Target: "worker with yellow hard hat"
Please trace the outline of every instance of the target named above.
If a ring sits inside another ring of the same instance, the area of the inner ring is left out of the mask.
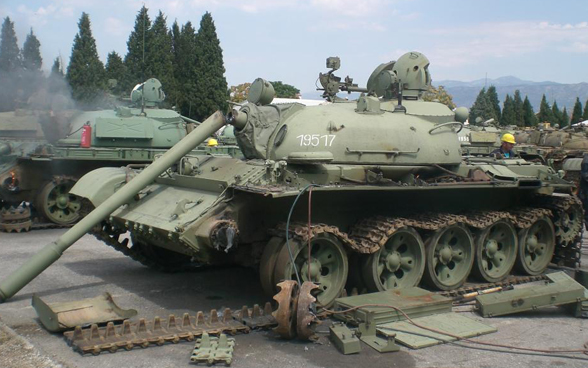
[[[208,146],[211,147],[216,147],[218,145],[218,141],[216,139],[212,138],[210,138],[207,143]]]
[[[515,155],[513,148],[516,143],[515,139],[513,135],[509,133],[504,133],[501,138],[501,146],[490,153],[499,158],[513,158]]]

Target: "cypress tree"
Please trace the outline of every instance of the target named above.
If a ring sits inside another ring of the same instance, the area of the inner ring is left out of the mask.
[[[487,96],[486,89],[482,88],[479,93],[475,101],[470,110],[469,119],[469,123],[476,124],[477,118],[481,118],[484,121],[494,117],[494,110],[490,104]],[[498,119],[494,120],[498,122]]]
[[[51,69],[51,74],[58,75],[62,77],[64,77],[63,66],[62,68],[61,62],[59,57],[55,58],[53,65]]]
[[[524,110],[523,101],[519,90],[515,90],[513,101],[514,110],[515,116],[515,124],[518,126],[524,126]]]
[[[502,111],[501,124],[504,125],[516,125],[516,118],[514,100],[507,93],[504,103]]]
[[[176,83],[176,88],[178,91],[178,95],[176,99],[175,103],[178,104],[178,100],[180,96],[179,90],[180,86],[180,77],[181,79],[180,70],[180,51],[181,35],[181,31],[176,19],[173,24],[170,33],[172,41],[173,63],[174,78]]]
[[[0,88],[0,111],[7,111],[14,110],[16,106],[16,101],[18,93],[18,88],[13,88],[21,84],[20,76],[22,63],[20,51],[18,47],[17,38],[14,29],[14,23],[7,16],[3,22],[0,34],[0,85],[5,88]],[[10,88],[5,87],[10,86]]]
[[[200,24],[200,28],[196,36],[196,62],[198,74],[197,79],[195,99],[191,102],[195,105],[194,114],[196,118],[201,120],[206,118],[217,110],[225,111],[227,109],[228,91],[227,83],[224,75],[225,71],[223,60],[222,51],[211,14],[207,12],[203,16]]]
[[[540,104],[540,108],[538,116],[538,122],[540,123],[549,122],[549,123],[553,122],[553,114],[551,109],[546,99],[546,97],[544,93]]]
[[[569,115],[568,115],[566,107],[564,107],[562,115],[561,123],[560,127],[563,128],[568,126],[570,122],[569,119]]]
[[[499,101],[497,93],[495,86],[491,85],[488,89],[486,93],[488,102],[490,105],[493,111],[493,115],[492,116],[488,116],[487,119],[492,118],[494,118],[496,123],[498,124],[501,116],[501,110]]]
[[[170,33],[167,28],[165,15],[160,11],[157,17],[156,17],[150,30],[151,35],[148,47],[150,51],[150,70],[152,74],[149,76],[159,79],[167,96],[167,100],[174,104],[176,101],[176,90],[173,66],[174,62],[174,56],[172,38]]]
[[[198,80],[197,76],[196,51],[196,32],[192,25],[190,21],[183,25],[180,32],[172,30],[172,34],[176,34],[174,45],[174,50],[176,57],[174,69],[177,83],[177,94],[176,106],[182,114],[191,118],[195,118],[193,102],[197,99],[196,92],[196,88]]]
[[[78,24],[79,30],[74,39],[70,61],[67,70],[66,77],[72,89],[72,97],[77,101],[87,106],[97,102],[102,97],[105,88],[104,67],[98,56],[95,40],[92,35],[90,20],[88,14],[83,11]]]
[[[131,33],[127,42],[127,53],[124,59],[124,63],[126,68],[126,73],[122,88],[129,93],[134,86],[153,76],[150,66],[150,59],[149,50],[147,50],[147,45],[150,45],[151,35],[149,31],[151,27],[151,22],[149,17],[147,8],[143,6],[136,16],[134,29]]]
[[[33,71],[40,71],[42,64],[42,58],[40,52],[40,42],[34,34],[32,28],[27,36],[27,37],[23,46],[22,55],[23,61],[23,65],[26,70]]]
[[[523,101],[524,121],[524,125],[527,126],[536,126],[537,124],[537,118],[534,113],[533,108],[527,96],[526,95],[524,102]]]
[[[582,113],[583,113],[582,109],[582,105],[578,97],[577,97],[576,101],[574,105],[572,115],[570,120],[571,124],[575,124],[580,122],[581,120],[582,122]]]
[[[582,121],[588,120],[588,99],[585,104],[582,117]]]
[[[6,72],[11,73],[22,67],[21,56],[18,46],[17,38],[14,29],[14,24],[9,17],[6,17],[3,22],[0,37],[0,72]]]
[[[125,66],[122,59],[120,55],[114,51],[113,51],[107,55],[107,61],[105,67],[105,77],[111,84],[111,80],[116,80],[115,86],[111,87],[111,91],[115,94],[119,94],[123,92],[123,81],[126,73]]]
[[[562,124],[562,113],[559,109],[556,101],[554,99],[554,102],[552,106],[553,121],[552,124],[558,124],[561,128]]]

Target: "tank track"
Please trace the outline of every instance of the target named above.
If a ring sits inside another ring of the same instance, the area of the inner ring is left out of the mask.
[[[14,232],[18,233],[33,230],[67,228],[71,227],[75,224],[61,225],[50,222],[46,222],[42,217],[33,217],[31,207],[27,205],[22,204],[16,207],[11,207],[0,209],[0,231],[7,232]]]
[[[459,299],[462,295],[470,293],[489,289],[499,287],[508,287],[513,285],[517,285],[539,281],[547,280],[547,277],[544,275],[539,275],[535,276],[511,276],[504,280],[498,282],[490,283],[481,283],[467,284],[463,287],[447,291],[440,291],[436,293],[447,297],[455,299]]]
[[[228,333],[233,335],[239,333],[249,333],[251,329],[260,328],[270,328],[276,325],[276,321],[271,315],[271,305],[267,302],[263,310],[257,305],[251,311],[245,306],[239,311],[234,312],[228,308],[224,309],[221,315],[214,309],[206,316],[201,310],[194,315],[184,313],[181,318],[171,315],[166,320],[156,316],[152,321],[146,321],[143,317],[136,322],[126,320],[120,325],[116,326],[111,322],[102,328],[95,324],[86,328],[78,326],[72,331],[65,332],[64,336],[70,346],[81,354],[90,354],[97,355],[105,351],[112,353],[123,350],[131,350],[136,347],[146,348],[152,346],[160,346],[166,343],[177,343],[181,341],[193,341],[205,333],[212,334]]]

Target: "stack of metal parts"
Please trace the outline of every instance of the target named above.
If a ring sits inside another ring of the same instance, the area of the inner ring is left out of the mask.
[[[121,326],[115,326],[111,321],[104,327],[99,327],[95,324],[89,328],[83,329],[79,326],[73,331],[63,333],[66,339],[73,348],[82,354],[90,353],[96,355],[104,351],[115,352],[120,349],[130,350],[137,346],[144,348],[153,345],[162,345],[168,342],[177,343],[182,340],[191,341],[205,333],[212,334],[228,333],[233,335],[237,333],[248,333],[251,328],[232,318],[233,313],[228,307],[220,317],[216,310],[211,310],[207,318],[201,310],[194,316],[185,313],[179,322],[175,315],[170,315],[166,321],[162,321],[159,317],[155,317],[153,321],[147,321],[142,317],[137,323],[125,320]]]
[[[207,333],[203,333],[202,337],[197,340],[190,361],[196,363],[203,363],[210,365],[220,362],[224,362],[228,367],[232,362],[232,357],[235,344],[235,338],[228,338],[226,334],[222,334],[218,337],[212,337]]]
[[[21,204],[21,206],[4,208],[0,210],[0,231],[9,232],[15,232],[30,231],[32,224],[30,207]]]

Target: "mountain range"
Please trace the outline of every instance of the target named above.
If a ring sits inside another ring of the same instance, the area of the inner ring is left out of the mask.
[[[548,81],[538,82],[523,80],[513,76],[506,76],[493,79],[480,79],[468,82],[449,80],[433,81],[433,86],[444,86],[448,93],[452,95],[454,103],[459,106],[471,107],[480,91],[484,86],[488,87],[492,85],[496,87],[497,93],[500,101],[503,102],[507,94],[514,95],[515,90],[519,90],[523,99],[527,95],[536,113],[538,112],[541,99],[544,93],[551,106],[555,100],[562,111],[565,106],[570,115],[577,97],[579,97],[583,107],[588,98],[588,83],[565,84]]]

